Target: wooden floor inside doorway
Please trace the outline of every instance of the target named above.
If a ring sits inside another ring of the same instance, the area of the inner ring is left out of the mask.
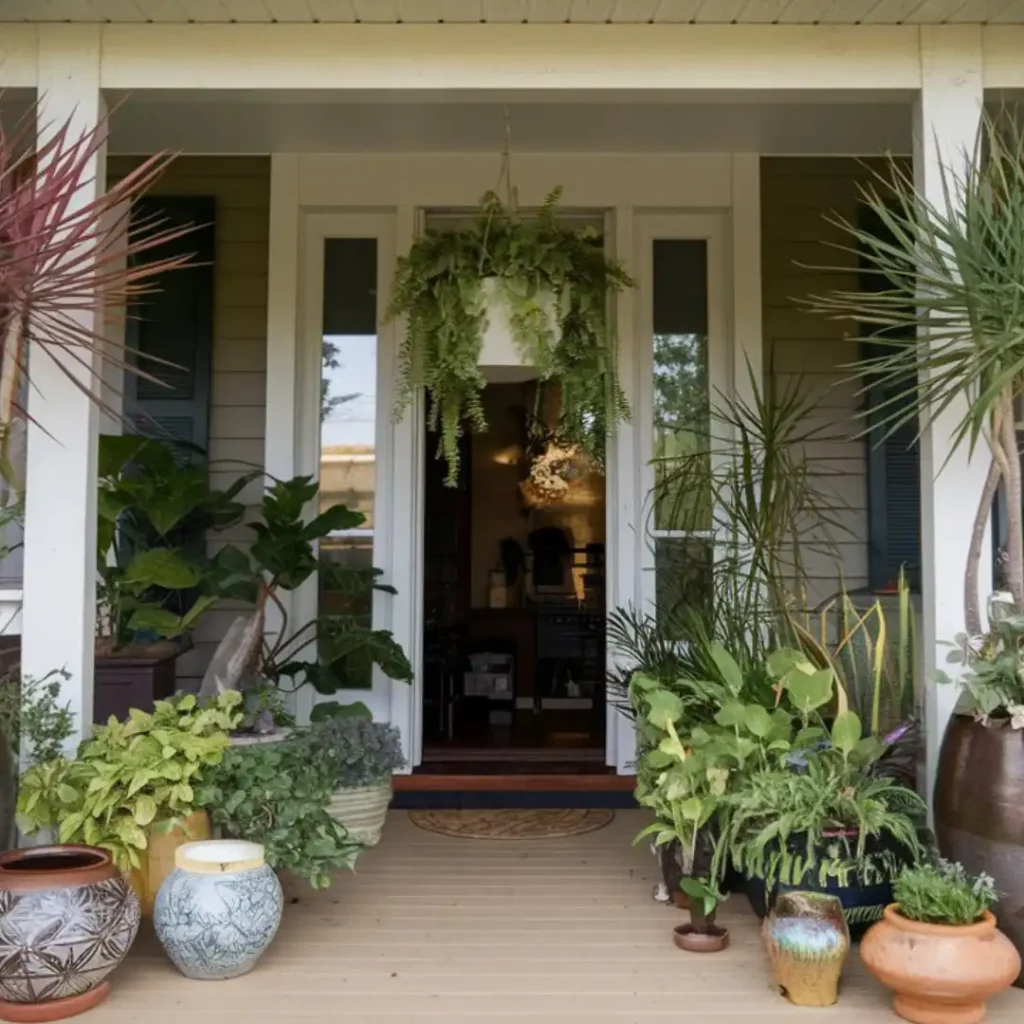
[[[105,1005],[79,1018],[83,1024],[170,1024],[219,1020],[249,1024],[700,1024],[885,1024],[895,1021],[886,995],[851,956],[839,1005],[825,1010],[796,1009],[772,989],[754,918],[740,897],[726,903],[723,917],[733,936],[730,950],[709,956],[682,953],[673,946],[670,933],[684,913],[651,902],[656,864],[647,847],[630,845],[647,818],[642,812],[619,812],[607,828],[570,839],[521,841],[460,840],[422,831],[403,812],[391,811],[381,845],[361,858],[356,872],[340,877],[331,889],[286,904],[284,922],[275,943],[250,976],[218,983],[187,981],[176,972],[150,938],[141,940],[112,980],[112,995]],[[990,1002],[989,1024],[1018,1024],[1024,1017],[1024,992],[1013,989]]]

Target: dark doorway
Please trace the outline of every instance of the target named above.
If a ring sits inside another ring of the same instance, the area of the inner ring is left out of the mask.
[[[445,487],[446,464],[437,457],[437,436],[426,431],[424,619],[424,739],[422,772],[445,774],[516,774],[605,772],[605,484],[603,475],[581,455],[559,465],[564,491],[539,490],[531,484],[531,466],[550,453],[554,442],[528,430],[535,404],[537,382],[490,383],[483,394],[489,431],[463,438],[458,487]],[[550,389],[541,402],[557,411],[557,389]]]

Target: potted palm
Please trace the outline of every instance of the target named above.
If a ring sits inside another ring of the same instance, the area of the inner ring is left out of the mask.
[[[559,384],[561,412],[556,430],[570,448],[585,452],[598,466],[603,465],[605,442],[620,421],[628,417],[628,405],[617,382],[614,342],[606,318],[608,296],[633,284],[623,269],[604,255],[597,235],[558,223],[559,188],[552,192],[534,216],[517,211],[513,189],[504,203],[493,190],[482,198],[476,224],[464,230],[428,230],[398,262],[388,317],[405,317],[406,328],[400,351],[396,413],[406,410],[421,386],[428,392],[430,429],[440,433],[438,456],[447,462],[449,487],[457,484],[459,464],[458,439],[465,427],[477,432],[487,428],[480,394],[487,383],[480,360],[529,365],[540,380]]]
[[[1009,940],[997,928],[992,909],[998,898],[991,876],[970,877],[961,865],[941,860],[935,864],[925,864],[904,870],[895,884],[896,902],[886,908],[884,918],[870,929],[861,942],[860,955],[868,970],[894,993],[894,1009],[900,1017],[918,1024],[930,1024],[938,1020],[965,1024],[983,1019],[986,999],[1011,985],[1020,973],[1021,958]]]
[[[884,435],[906,424],[929,423],[939,411],[952,418],[952,450],[966,446],[988,461],[988,474],[977,500],[964,577],[963,635],[954,639],[967,669],[965,695],[948,724],[940,753],[934,795],[935,828],[941,852],[973,873],[996,864],[996,885],[1003,894],[1005,930],[1020,951],[1024,946],[1024,814],[1019,801],[1002,797],[1024,773],[1024,691],[1020,684],[1016,642],[1004,627],[983,622],[979,590],[983,550],[997,493],[1006,512],[1003,569],[1013,619],[1024,609],[1024,497],[1016,403],[1024,388],[1024,310],[1019,303],[1019,267],[1024,265],[1024,135],[1011,119],[984,120],[974,160],[942,171],[942,198],[933,202],[919,193],[911,175],[896,162],[862,197],[868,217],[858,223],[836,219],[878,287],[857,292],[837,292],[812,299],[811,307],[832,318],[850,321],[874,336],[869,355],[853,368],[859,380],[898,397],[885,403],[872,426]]]

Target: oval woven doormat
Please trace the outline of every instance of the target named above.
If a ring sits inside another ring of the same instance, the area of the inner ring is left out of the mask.
[[[598,830],[608,825],[614,818],[614,811],[609,809],[544,809],[506,810],[414,810],[409,813],[414,824],[427,831],[458,838],[497,840],[527,840],[565,838]]]

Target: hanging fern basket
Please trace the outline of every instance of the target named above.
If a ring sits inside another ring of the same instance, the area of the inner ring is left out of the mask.
[[[634,284],[621,266],[605,256],[597,233],[564,226],[555,218],[561,190],[554,190],[534,217],[510,211],[492,191],[483,197],[477,222],[469,229],[449,231],[428,230],[399,261],[388,319],[405,318],[406,328],[399,355],[399,374],[395,418],[403,416],[420,388],[427,390],[429,428],[439,434],[438,457],[446,461],[448,486],[458,485],[459,438],[466,429],[479,433],[487,428],[481,395],[488,381],[537,379],[559,385],[561,411],[558,423],[550,425],[566,442],[584,451],[598,466],[603,465],[607,439],[630,413],[617,379],[614,337],[606,320],[609,296]]]

